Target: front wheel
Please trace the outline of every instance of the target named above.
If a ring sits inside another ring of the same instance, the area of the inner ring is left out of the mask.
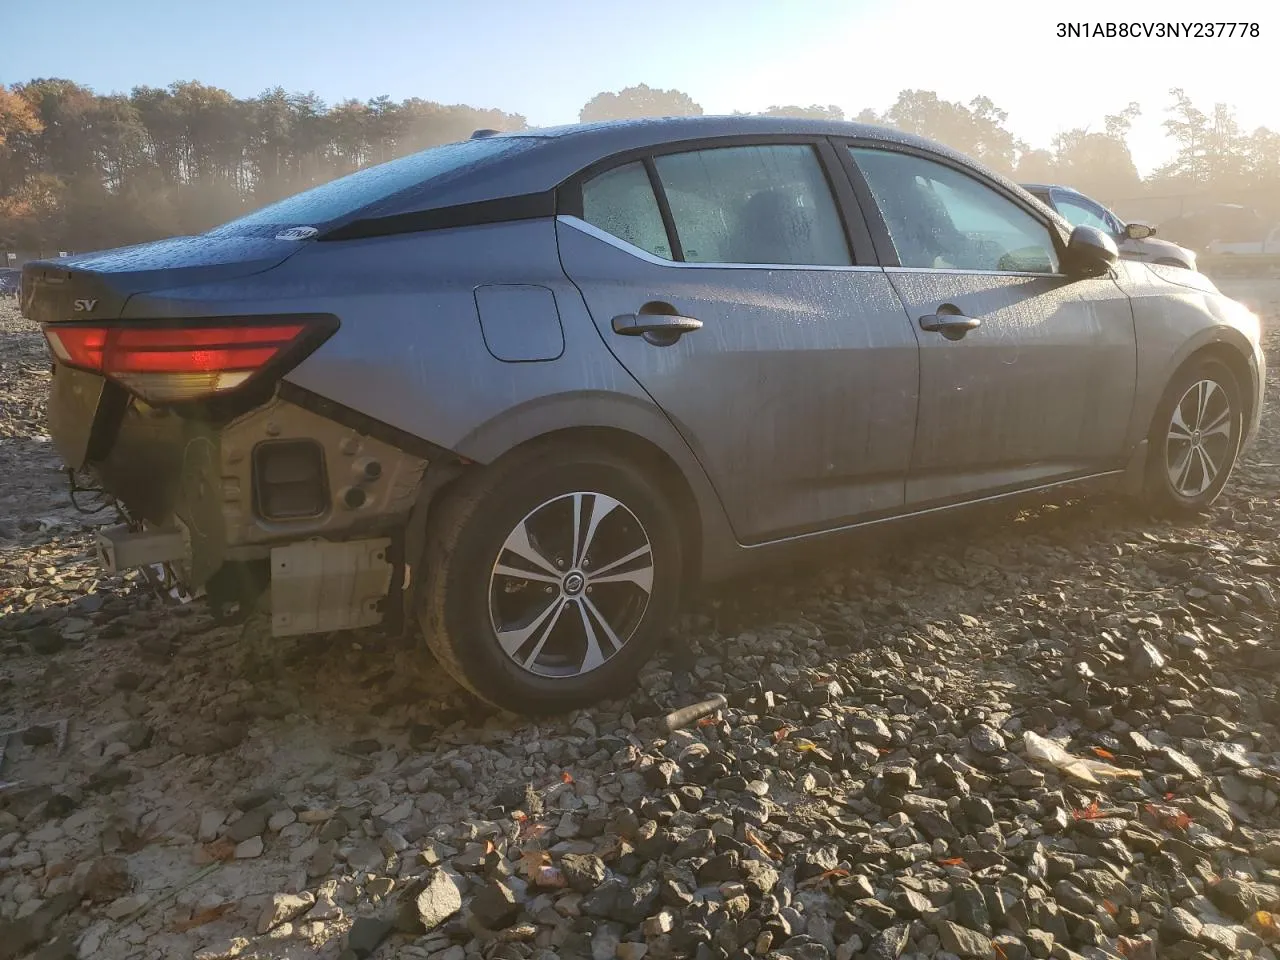
[[[1149,449],[1145,485],[1145,500],[1158,513],[1178,515],[1196,514],[1206,509],[1217,499],[1233,471],[1240,447],[1244,421],[1242,396],[1237,380],[1228,367],[1214,358],[1194,362],[1175,376],[1158,406],[1148,439]]]
[[[430,525],[425,583],[419,617],[429,647],[450,675],[494,706],[522,713],[548,713],[576,708],[627,690],[662,638],[676,611],[682,578],[681,544],[675,517],[658,486],[625,459],[578,444],[558,444],[515,454],[512,459],[486,467],[447,495]]]

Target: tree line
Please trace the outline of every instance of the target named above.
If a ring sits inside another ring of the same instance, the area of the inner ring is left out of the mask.
[[[313,93],[290,93],[278,87],[246,100],[196,81],[175,82],[166,88],[138,86],[128,94],[102,94],[66,79],[40,79],[0,88],[0,250],[52,251],[98,249],[174,235],[192,234],[290,194],[363,167],[435,145],[464,139],[477,129],[527,129],[526,117],[500,110],[387,97],[327,104]],[[934,138],[1020,180],[1068,183],[1107,202],[1147,194],[1198,194],[1213,200],[1243,202],[1280,217],[1280,134],[1265,128],[1243,131],[1228,104],[1204,112],[1180,89],[1171,90],[1164,126],[1176,149],[1170,162],[1143,180],[1133,162],[1126,139],[1142,107],[1132,102],[1094,127],[1069,130],[1047,147],[1032,148],[1007,128],[1007,114],[986,96],[963,103],[946,101],[930,90],[904,90],[886,111],[862,110],[851,119],[888,125]],[[600,93],[582,107],[580,121],[646,116],[701,115],[704,109],[685,92],[640,86]],[[834,105],[774,105],[763,114],[845,119],[844,110]]]

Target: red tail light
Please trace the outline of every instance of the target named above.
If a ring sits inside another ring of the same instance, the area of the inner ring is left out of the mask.
[[[70,367],[101,374],[148,401],[163,403],[207,399],[237,389],[260,373],[289,359],[299,360],[305,344],[314,345],[333,325],[309,319],[287,318],[267,322],[205,321],[184,324],[90,325],[55,323],[44,326],[45,337],[57,361]]]

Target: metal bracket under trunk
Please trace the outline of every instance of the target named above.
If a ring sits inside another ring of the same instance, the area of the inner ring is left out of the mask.
[[[131,530],[128,525],[121,525],[98,531],[96,539],[97,560],[106,572],[119,573],[129,569],[169,563],[186,559],[189,551],[187,534],[180,529]]]
[[[272,635],[278,637],[352,629],[377,625],[383,621],[385,600],[391,583],[393,566],[388,558],[391,542],[390,537],[342,542],[310,540],[271,549],[271,585]]]

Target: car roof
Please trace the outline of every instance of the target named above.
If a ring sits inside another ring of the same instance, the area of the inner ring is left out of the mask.
[[[737,115],[627,119],[532,129],[485,135],[485,142],[537,141],[527,149],[510,151],[468,172],[439,183],[428,182],[365,209],[352,219],[401,215],[461,204],[502,199],[550,191],[580,171],[614,155],[704,139],[783,136],[848,137],[925,150],[994,179],[1016,190],[1018,185],[940,143],[892,128],[862,123],[802,118]]]
[[[631,144],[641,146],[720,136],[781,135],[847,136],[881,139],[899,139],[920,144],[932,143],[923,138],[886,126],[848,121],[808,118],[753,115],[701,115],[693,116],[651,117],[589,122],[506,132],[497,136],[543,138],[598,143],[606,155]]]

